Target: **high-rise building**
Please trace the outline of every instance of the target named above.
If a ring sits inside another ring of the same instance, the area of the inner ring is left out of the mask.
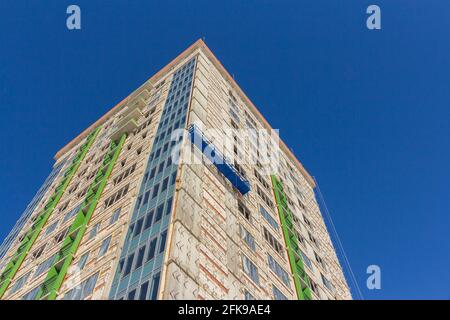
[[[35,209],[44,196],[48,189],[54,181],[55,177],[56,178],[65,162],[64,159],[55,165],[51,172],[30,203],[20,217],[11,231],[0,246],[0,261],[8,250],[13,242],[21,231]],[[2,265],[0,263],[0,270],[2,269]]]
[[[351,295],[315,197],[313,179],[231,77],[201,39],[200,39],[57,153],[54,173],[28,209],[23,220],[8,239],[7,250],[1,261],[0,299],[341,299],[351,299]]]

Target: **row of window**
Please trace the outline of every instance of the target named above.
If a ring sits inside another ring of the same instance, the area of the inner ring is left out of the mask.
[[[263,234],[265,239],[269,244],[276,252],[282,256],[283,256],[283,247],[277,239],[264,227],[263,228]]]
[[[92,294],[94,290],[99,274],[100,273],[96,273],[85,280],[79,285],[72,289],[66,293],[63,299],[66,300],[83,300]]]
[[[191,61],[175,72],[174,77],[173,75],[172,83],[178,83],[182,84],[183,82],[187,82],[191,80],[192,78],[192,73],[195,63],[195,59],[192,59]]]
[[[151,209],[146,215],[142,217],[135,223],[130,227],[130,234],[132,234],[132,238],[134,238],[141,234],[142,231],[148,230],[151,226],[156,224],[162,219],[163,215],[168,215],[171,213],[172,205],[172,197],[165,202],[161,204],[156,208]]]
[[[76,216],[76,215],[79,211],[81,207],[82,203],[80,203],[71,210],[66,214],[62,221],[62,223],[64,223],[68,221],[72,218]]]
[[[54,262],[56,255],[55,255],[42,262],[38,267],[33,277],[36,278],[41,275],[45,272],[51,267]],[[107,237],[103,242],[100,248],[98,256],[103,256],[108,249],[112,237]],[[68,228],[65,229],[65,230],[59,233],[55,238],[55,243],[59,243],[67,237]],[[110,220],[110,225],[115,223],[119,219],[121,208],[117,208],[113,213]],[[46,245],[43,245],[32,253],[32,257],[37,260],[43,253],[45,249]],[[96,224],[93,228],[90,233],[89,238],[90,239],[97,235],[100,225],[101,224]],[[26,281],[25,276],[16,282],[14,288],[13,293],[19,290],[22,286],[22,280]],[[47,234],[51,233],[56,227],[58,223],[56,222],[47,228],[46,233]],[[31,272],[26,275],[26,280]],[[87,255],[85,258],[87,259]]]
[[[142,265],[150,261],[160,254],[164,251],[166,242],[167,234],[167,230],[164,230],[159,237],[155,237],[149,240],[149,242],[143,246],[139,248],[132,253],[126,258],[121,259],[119,263],[119,273],[120,271],[125,278],[132,271],[139,269]],[[159,244],[157,247],[158,241],[159,239]]]
[[[150,172],[147,172],[144,176],[143,183],[147,183],[150,180],[154,178],[163,172],[164,168],[167,168],[172,165],[172,158],[170,155],[167,160],[161,162],[150,170]]]
[[[167,176],[161,183],[156,183],[156,184],[152,189],[147,191],[144,195],[138,197],[137,208],[141,208],[145,206],[148,202],[149,200],[153,200],[157,198],[159,194],[167,190],[168,187],[173,185],[174,184],[176,180],[176,176],[177,172],[175,171],[174,171],[171,176]]]
[[[282,255],[283,249],[282,245],[278,242],[274,236],[264,227],[263,228],[263,232],[264,236],[267,241],[276,252]],[[279,227],[277,222],[275,220],[267,211],[267,210],[260,206],[260,213],[273,228],[278,231]],[[238,209],[241,214],[248,220],[250,221],[251,217],[251,214],[249,209],[240,201],[238,201]]]
[[[316,262],[325,270],[327,269],[325,262],[319,255],[315,250],[314,254]],[[316,248],[319,248],[319,243],[317,239],[313,236],[311,232],[308,231],[308,236],[311,243],[315,245]],[[306,247],[306,242],[304,237],[296,230],[294,230],[295,233],[300,244]],[[307,266],[310,270],[313,270],[313,266],[311,261],[302,251],[302,255],[304,256],[304,261]],[[298,228],[300,228],[300,223],[297,218],[294,216],[294,221]],[[307,221],[309,220],[304,220]]]
[[[57,254],[54,254],[54,255],[50,257],[38,265],[38,266],[35,273],[34,274],[34,278],[38,277],[47,271],[48,271],[55,261]],[[111,239],[111,237],[107,237],[103,242],[100,248],[99,252],[99,256],[101,256],[105,254],[109,246]],[[39,255],[41,255],[43,251],[45,246],[44,246],[39,249],[38,248]],[[68,232],[64,232],[60,233],[63,234],[67,233]],[[66,238],[65,237],[65,234],[64,237],[60,237],[62,238]]]
[[[251,221],[251,213],[249,209],[245,206],[243,202],[239,201],[238,202],[238,210],[246,220]]]
[[[150,280],[146,281],[140,286],[139,293],[137,289],[130,290],[126,297],[128,301],[129,300],[137,300],[135,299],[142,300],[156,300],[158,292],[160,280],[160,273],[157,273],[157,274],[153,276],[152,284],[151,285],[152,287],[149,296]],[[124,300],[125,297],[122,297],[118,300]]]
[[[289,275],[275,259],[268,253],[268,263],[270,270],[274,272],[277,277],[288,287],[290,287],[290,279]],[[254,263],[246,256],[242,254],[243,270],[244,272],[254,283],[259,285],[259,276],[258,269]],[[273,294],[275,300],[287,300],[287,297],[277,288],[273,285]],[[331,291],[329,292],[334,292],[334,288],[331,282],[321,273],[321,277],[323,284]],[[317,284],[310,279],[310,285],[313,292],[317,295],[319,294]],[[254,300],[253,296],[247,291],[243,294],[246,300]],[[305,259],[305,256],[302,251],[302,258]]]
[[[152,123],[152,119],[150,118],[144,122],[136,129],[135,133],[136,135],[140,133],[140,132],[146,128]],[[155,108],[149,111],[145,116],[146,118],[152,114],[154,112]],[[151,112],[152,110],[154,111],[152,112]]]
[[[258,194],[261,198],[266,204],[268,207],[273,208],[274,206],[272,200],[261,190],[259,186],[257,186],[257,192]]]
[[[268,253],[268,261],[269,267],[286,286],[290,287],[289,275],[273,257]],[[259,278],[258,269],[254,263],[246,256],[242,255],[243,268],[244,274],[245,272],[254,283],[259,285]]]
[[[176,129],[178,129],[180,124],[185,122],[181,120],[185,120],[186,119],[182,118],[175,123],[173,127],[169,127],[167,130],[163,131],[156,136],[154,140],[155,145],[167,138],[171,138],[172,132]],[[166,125],[170,118],[166,118],[162,123],[163,126]],[[154,158],[158,158],[159,156],[159,152],[161,151],[157,151],[154,156]],[[182,110],[183,109],[179,109],[177,114],[181,114]],[[168,143],[167,145],[163,151],[167,151],[168,147]],[[172,114],[172,119],[174,118],[176,114],[174,114],[176,113]]]
[[[105,201],[105,209],[111,206],[122,198],[128,193],[129,185],[128,183],[127,185],[123,187],[116,192],[108,198]]]
[[[269,190],[270,188],[270,186],[265,180],[259,172],[255,169],[254,172],[255,176],[260,183],[267,189]]]
[[[135,163],[132,165],[127,169],[121,173],[116,177],[113,180],[114,185],[116,185],[118,184],[125,179],[135,171],[136,167],[136,163]]]
[[[80,300],[91,294],[92,290],[87,289],[95,286],[96,279],[92,278],[88,279],[76,288],[68,292],[64,298],[64,299],[69,300]],[[55,254],[43,262],[39,264],[33,277],[36,278],[48,271],[55,261],[57,254]],[[30,271],[15,282],[15,283],[11,290],[11,294],[13,294],[21,289],[27,281],[32,272]],[[98,257],[102,257],[107,251],[111,242],[111,235],[104,240],[99,248]],[[81,257],[77,265],[81,271],[86,264],[89,256],[89,252],[85,252]],[[34,299],[36,292],[32,291],[25,295],[24,298],[25,300]],[[36,288],[39,289],[39,286]]]

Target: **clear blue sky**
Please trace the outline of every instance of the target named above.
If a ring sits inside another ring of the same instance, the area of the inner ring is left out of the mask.
[[[318,180],[364,295],[368,299],[387,298],[450,298],[449,184],[450,174],[449,130],[450,111],[450,5],[448,1],[403,0],[253,1],[175,1],[76,1],[48,0],[44,1],[4,0],[0,2],[0,126],[2,130],[0,148],[0,196],[1,210],[0,239],[4,238],[50,171],[55,152],[198,38],[202,37],[273,126],[280,129],[283,138],[307,168]],[[82,9],[82,30],[73,32],[65,28],[66,7],[74,2]],[[382,31],[370,31],[365,28],[366,7],[377,3],[382,9]],[[366,266],[376,264],[382,268],[382,291],[370,291],[365,288]]]

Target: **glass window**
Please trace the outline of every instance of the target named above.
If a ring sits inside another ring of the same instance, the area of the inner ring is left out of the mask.
[[[22,297],[22,300],[35,300],[40,290],[40,285],[37,286],[37,287],[30,291]]]
[[[80,204],[74,208],[66,214],[64,218],[62,223],[64,223],[69,220],[77,214],[81,206],[81,204]]]
[[[90,239],[94,238],[97,235],[100,225],[98,222],[92,229],[90,233],[89,238]]]
[[[100,248],[99,253],[99,257],[103,256],[107,251],[109,247],[109,245],[111,241],[111,236],[108,237],[108,238],[104,240]]]
[[[143,200],[143,204],[142,202],[141,206],[142,207],[147,204],[149,199],[150,191],[147,191],[144,196]]]
[[[155,175],[156,171],[156,167],[155,167],[151,170],[150,174],[149,179],[153,179]]]
[[[282,255],[283,251],[284,250],[282,246],[270,232],[264,227],[263,228],[263,234],[265,239],[269,244],[278,254]]]
[[[153,277],[152,286],[151,296],[150,298],[151,300],[155,300],[157,299],[158,289],[159,289],[160,273],[159,273]]]
[[[244,272],[252,279],[252,281],[256,283],[257,284],[259,284],[259,276],[257,267],[244,255],[242,255],[243,267]]]
[[[309,280],[311,289],[313,293],[315,293],[319,298],[320,296],[320,294],[318,286],[311,278]]]
[[[244,292],[244,300],[255,300],[254,296],[249,292],[246,289]]]
[[[125,262],[125,260],[123,257],[119,262],[118,269],[120,273],[123,271],[123,267]]]
[[[168,149],[169,143],[168,142],[164,145],[163,149],[163,153],[167,151]]]
[[[163,182],[161,188],[161,192],[163,192],[167,189],[168,183],[169,178],[167,177],[166,177]]]
[[[155,199],[157,197],[159,190],[159,184],[156,184],[153,190],[152,199]]]
[[[170,166],[172,163],[172,156],[169,156],[166,163],[166,168]]]
[[[269,224],[269,225],[277,231],[279,230],[279,226],[275,219],[270,215],[264,207],[260,206],[260,212],[261,214],[264,218]]]
[[[83,300],[93,293],[98,277],[99,273],[96,273],[85,280],[78,286],[67,292],[65,296],[64,295],[64,300]]]
[[[154,215],[154,209],[151,210],[151,211],[147,213],[145,220],[145,223],[144,230],[146,230],[151,227]]]
[[[135,270],[141,267],[143,262],[145,251],[146,247],[144,246],[139,249],[135,266]]]
[[[135,227],[134,230],[133,237],[134,237],[138,236],[141,232],[143,226],[144,218],[140,218],[137,222]]]
[[[13,294],[20,290],[24,285],[27,281],[31,273],[31,271],[29,272],[20,278],[16,281],[11,289],[10,293]]]
[[[34,279],[35,278],[41,275],[49,269],[52,265],[56,257],[56,254],[54,255],[43,262],[39,265],[34,275]]]
[[[167,230],[165,231],[161,234],[160,246],[159,253],[162,253],[164,250],[166,242],[167,234]]]
[[[156,209],[155,222],[156,223],[161,220],[163,214],[164,208],[164,204],[162,204]]]
[[[268,254],[268,261],[269,267],[278,277],[287,287],[290,287],[290,281],[288,273],[284,270],[281,266],[272,256]]]
[[[303,261],[310,270],[313,270],[313,266],[311,261],[306,254],[302,251],[300,251]]]
[[[240,201],[238,201],[238,209],[241,214],[248,220],[250,221],[251,219],[251,214],[249,209]]]
[[[321,275],[322,281],[325,286],[332,292],[334,292],[334,287],[330,281],[322,274]]]
[[[157,237],[156,237],[152,239],[149,245],[149,248],[147,257],[147,261],[149,261],[154,258],[155,254],[157,241]]]
[[[119,209],[116,209],[111,217],[110,221],[110,225],[114,224],[119,218],[121,212],[121,208],[117,208]]]
[[[136,289],[133,289],[135,290],[130,291],[128,295],[128,298],[126,299],[130,300],[134,300],[136,293]]]
[[[141,285],[141,287],[139,295],[139,300],[146,300],[149,284],[149,281],[146,282]]]
[[[34,259],[38,259],[41,256],[45,249],[46,245],[44,244],[43,246],[38,249],[34,251],[32,255]]]
[[[82,255],[78,264],[79,269],[82,270],[84,269],[84,267],[86,264],[89,256],[89,252],[87,252]]]
[[[56,243],[59,243],[64,240],[66,236],[69,229],[70,228],[66,228],[65,230],[57,234],[54,239],[55,239]]]
[[[176,171],[172,173],[171,181],[171,185],[173,185],[176,181],[177,171]]]
[[[126,276],[130,273],[132,266],[134,258],[134,253],[132,253],[132,254],[128,256],[125,267],[124,272],[124,276]]]
[[[54,223],[48,227],[47,228],[45,232],[45,235],[48,235],[53,232],[56,228],[58,224],[58,222],[56,222]]]
[[[272,288],[273,288],[273,292],[274,300],[288,300],[288,299],[278,288],[273,285]]]
[[[254,238],[241,224],[240,226],[240,231],[241,237],[244,241],[252,250],[252,251],[256,251],[256,247]]]
[[[165,209],[166,213],[164,214],[169,215],[171,213],[172,205],[173,198],[171,198],[173,197],[169,198],[168,202],[167,200],[166,211]]]

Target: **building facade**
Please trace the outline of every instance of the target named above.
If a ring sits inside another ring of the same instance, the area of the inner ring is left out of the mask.
[[[9,238],[6,252],[1,260],[0,299],[142,299],[351,299],[351,295],[314,194],[314,180],[290,151],[204,43],[200,39],[56,154],[55,174],[44,191],[44,195],[29,208],[26,218]]]
[[[11,231],[0,246],[0,260],[4,257],[11,245],[17,237],[20,232],[29,219],[36,207],[41,201],[45,201],[44,197],[48,189],[52,184],[60,172],[63,165],[64,165],[65,161],[63,160],[54,167],[49,175],[22,214],[19,219],[16,223]],[[4,267],[0,264],[0,270]]]

